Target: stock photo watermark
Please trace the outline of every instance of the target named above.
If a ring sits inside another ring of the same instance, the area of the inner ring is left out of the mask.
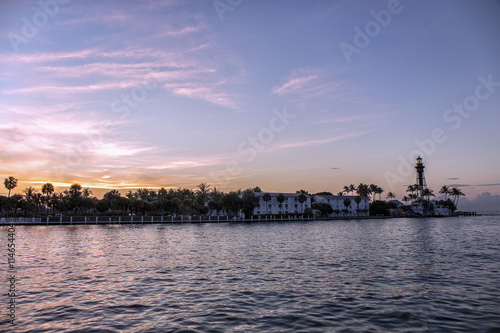
[[[399,0],[388,0],[386,8],[378,11],[372,10],[369,12],[373,18],[364,25],[364,30],[357,26],[356,25],[353,29],[355,33],[354,35],[352,44],[342,41],[339,46],[348,64],[352,62],[352,57],[354,54],[358,54],[369,45],[372,39],[380,35],[383,29],[389,26],[394,15],[400,14],[404,8]]]
[[[127,92],[121,93],[120,98],[117,98],[110,103],[109,108],[111,112],[116,113],[120,120],[124,120],[128,118],[132,110],[136,109],[139,105],[147,99],[149,93],[159,87],[160,81],[155,75],[158,69],[157,67],[155,71],[151,71],[144,79],[140,85],[132,88]],[[95,133],[86,134],[86,139],[84,140],[72,150],[66,153],[66,163],[57,165],[53,167],[53,172],[57,174],[63,173],[69,167],[74,167],[81,164],[85,156],[89,154],[93,149],[102,146],[105,134],[110,131],[113,122],[111,118],[107,118],[101,122]]]
[[[15,325],[16,315],[16,276],[17,272],[16,263],[16,255],[15,240],[16,232],[14,224],[11,224],[7,230],[7,263],[8,267],[7,271],[8,291],[7,295],[8,297],[7,315],[9,323]]]
[[[224,16],[226,12],[231,12],[244,1],[242,0],[214,0],[213,2],[213,6],[221,22],[224,20]]]
[[[288,113],[285,106],[282,111],[275,108],[272,111],[274,115],[269,121],[268,126],[262,128],[254,135],[249,136],[238,145],[236,150],[239,156],[244,157],[246,162],[250,163],[255,160],[259,152],[264,151],[274,140],[277,133],[282,133],[296,116],[295,114]],[[236,158],[227,163],[225,169],[217,172],[210,172],[209,174],[216,183],[220,186],[227,186],[232,178],[238,175],[243,171],[242,163]]]
[[[449,108],[444,111],[442,118],[444,122],[450,126],[452,130],[456,131],[461,127],[463,120],[469,118],[474,112],[478,110],[482,101],[487,101],[500,85],[500,81],[494,81],[493,74],[489,74],[486,78],[483,76],[478,76],[477,79],[480,82],[476,86],[473,93],[465,97],[461,103],[455,103]],[[448,141],[448,136],[446,130],[440,127],[436,127],[431,132],[430,137],[420,140],[416,139],[414,142],[418,149],[413,150],[406,159],[403,155],[398,155],[399,164],[397,170],[397,174],[392,172],[386,171],[384,175],[387,182],[391,190],[395,190],[395,185],[403,183],[405,178],[413,174],[414,170],[413,162],[418,156],[429,157],[433,155],[438,145]]]
[[[25,16],[21,19],[23,24],[20,30],[20,34],[12,32],[7,34],[7,36],[15,52],[19,52],[19,45],[26,44],[38,34],[39,30],[46,26],[51,18],[55,17],[60,12],[60,5],[64,5],[70,2],[70,0],[50,0],[44,1],[42,0],[38,2],[40,9],[34,13],[30,19]]]

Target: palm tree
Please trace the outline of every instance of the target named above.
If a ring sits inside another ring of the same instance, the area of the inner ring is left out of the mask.
[[[430,201],[430,197],[432,196],[436,196],[433,194],[433,190],[428,188],[426,188],[422,191],[422,195],[427,198],[427,201]]]
[[[297,190],[296,192],[297,194],[312,195],[311,193],[310,193],[306,190],[300,189],[302,190]]]
[[[69,190],[68,193],[71,196],[76,197],[80,197],[82,194],[82,187],[80,184],[76,183],[75,183],[71,185]]]
[[[24,208],[25,212],[26,215],[26,210],[29,208],[31,211],[32,205],[33,203],[34,205],[34,200],[35,194],[37,191],[36,189],[30,186],[30,187],[27,188],[23,190],[23,192],[25,195],[26,202],[25,209]]]
[[[404,196],[402,199],[405,203],[406,206],[407,204],[407,202],[411,200],[410,199],[408,196]]]
[[[413,184],[415,185],[409,185],[407,188],[406,192],[411,192],[411,194],[409,196],[410,199],[413,200],[417,198],[418,196],[413,193],[416,191],[418,191],[419,187],[417,184]]]
[[[229,212],[231,216],[237,216],[239,211],[243,208],[243,200],[244,199],[240,198],[240,194],[239,191],[231,191],[223,196],[222,200],[224,208]]]
[[[344,206],[347,208],[345,208],[348,212],[348,208],[351,204],[351,200],[349,198],[345,198],[343,202]]]
[[[22,191],[26,194],[25,195],[26,199],[30,200],[32,199],[34,195],[37,191],[36,189],[30,186],[31,187],[29,187]]]
[[[264,193],[263,197],[262,198],[265,203],[266,209],[266,214],[268,214],[268,202],[272,199],[270,194],[268,193]]]
[[[167,190],[163,187],[161,187],[158,191],[158,198],[161,200],[166,198],[168,194]]]
[[[370,193],[373,193],[373,201],[374,203],[376,199],[376,195],[378,192],[377,193],[378,189],[378,186],[374,184],[370,184],[369,187]]]
[[[391,199],[395,199],[396,197],[396,195],[392,192],[390,192],[388,193],[386,198]]]
[[[302,193],[298,196],[298,198],[297,199],[301,205],[301,209],[302,213],[304,212],[303,205],[303,204],[307,199],[306,195]]]
[[[450,191],[450,195],[454,196],[455,199],[454,200],[455,206],[458,207],[458,203],[460,195],[461,196],[465,196],[465,194],[459,189],[455,187],[453,187]]]
[[[4,184],[5,188],[9,190],[8,194],[8,198],[10,198],[11,190],[15,188],[17,185],[17,179],[11,176],[4,180]]]
[[[89,196],[93,195],[92,189],[91,191],[89,188],[84,188],[82,191],[82,195],[84,199],[91,197]]]
[[[412,195],[416,190],[417,189],[417,185],[408,185],[406,192],[411,192]]]
[[[354,195],[354,191],[356,191],[357,187],[356,189],[356,185],[352,184],[350,184],[349,187],[349,191],[351,191],[351,194]]]
[[[343,196],[344,191],[343,193],[343,191],[340,191],[336,194],[339,196]]]
[[[222,193],[217,189],[218,188],[214,186],[211,192],[211,194],[213,197],[217,197]]]
[[[285,196],[283,194],[279,194],[277,198],[278,203],[279,201],[280,207],[281,208],[282,208],[282,204],[285,200]]]
[[[357,186],[357,190],[356,191],[359,196],[368,198],[371,192],[370,187],[366,184],[361,183]]]
[[[77,208],[78,209],[81,205],[82,187],[80,184],[76,183],[71,185],[69,190],[67,192],[69,199],[70,204],[74,210],[74,214],[76,215]]]
[[[381,194],[385,191],[382,188],[377,185],[373,184],[371,184],[370,183],[369,188],[371,192],[374,195],[373,198],[374,203],[376,199],[376,194],[379,194],[379,200],[381,200]]]
[[[209,194],[211,185],[209,185],[205,183],[202,183],[197,186],[198,188],[196,191],[196,197],[195,201],[196,205],[195,205],[199,212],[207,213],[206,212],[206,208],[209,198]]]
[[[11,196],[13,197],[8,198],[10,199],[10,206],[11,204],[13,209],[14,207],[14,211],[16,215],[19,208],[21,208],[22,203],[23,203],[22,199],[23,199],[22,195],[18,194],[15,194]],[[7,213],[7,218],[8,216],[8,211]]]
[[[258,205],[259,207],[259,200],[255,195],[255,193],[252,188],[247,188],[249,189],[244,190],[241,196],[242,202],[241,207],[241,211],[244,215],[244,218],[248,218],[248,217],[253,215],[254,210]]]
[[[350,191],[350,189],[349,185],[347,185],[343,187],[342,192],[347,193],[347,195]]]
[[[47,183],[42,186],[42,192],[45,196],[45,200],[47,204],[47,208],[50,208],[51,202],[50,198],[52,194],[53,192],[54,194],[55,189],[52,183]]]
[[[440,194],[444,194],[445,196],[444,201],[448,200],[447,199],[447,195],[450,194],[450,190],[448,186],[443,185],[439,192]]]
[[[359,205],[362,200],[362,199],[359,195],[355,197],[354,200],[355,201],[357,205],[357,209],[356,210],[358,214],[358,218],[359,216]]]
[[[35,204],[35,208],[36,208],[35,214],[38,215],[39,206],[41,205],[43,201],[43,197],[41,193],[35,193],[32,198],[33,203]]]
[[[207,194],[209,192],[211,185],[204,183],[202,183],[197,186],[198,188],[197,193],[203,194]]]

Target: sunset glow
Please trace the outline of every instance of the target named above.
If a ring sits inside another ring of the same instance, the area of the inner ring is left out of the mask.
[[[0,5],[0,177],[18,177],[17,194],[29,185],[38,188],[51,181],[59,192],[76,182],[101,194],[108,189],[195,187],[202,182],[227,190],[257,186],[272,192],[299,190],[339,192],[345,184],[374,183],[402,197],[408,184],[415,183],[415,174],[402,172],[408,162],[413,168],[416,150],[424,158],[428,185],[437,192],[442,185],[460,186],[470,200],[483,192],[500,195],[499,123],[500,89],[500,4],[495,1],[400,2],[389,19],[371,25],[379,30],[365,31],[381,12],[390,8],[391,1],[244,1],[221,14],[210,1],[153,1],[136,2],[102,1],[63,1],[46,10],[36,1],[3,1]],[[347,54],[341,45],[352,45],[357,51]]]

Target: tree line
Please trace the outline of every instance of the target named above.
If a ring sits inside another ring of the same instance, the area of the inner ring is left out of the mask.
[[[78,215],[93,215],[102,214],[123,215],[127,214],[146,215],[210,215],[224,212],[231,216],[237,216],[240,212],[247,216],[252,215],[254,208],[259,206],[259,198],[254,194],[262,191],[259,186],[242,190],[224,192],[205,183],[199,184],[195,190],[185,188],[171,189],[161,188],[157,190],[143,188],[128,191],[124,196],[119,190],[111,190],[105,193],[101,199],[95,198],[91,189],[85,188],[76,183],[71,185],[67,190],[56,192],[53,183],[44,183],[39,190],[31,186],[23,190],[21,194],[15,194],[11,196],[11,191],[17,187],[18,180],[12,176],[5,179],[4,185],[8,192],[8,197],[0,196],[0,211],[2,216],[19,216],[67,214]],[[375,203],[377,193],[381,202],[382,188],[374,184],[365,184],[361,183],[357,185],[351,184],[345,186],[337,195],[351,194],[356,196],[353,201],[357,204],[357,214],[367,211],[359,208],[362,197],[371,198]],[[301,206],[301,213],[311,214],[313,209],[319,210],[322,214],[327,216],[333,213],[346,215],[352,203],[348,197],[343,200],[345,208],[341,210],[334,210],[329,204],[313,203],[312,208],[303,209],[303,205],[308,196],[333,194],[329,192],[310,193],[304,190],[298,190],[297,200]],[[453,197],[453,203],[458,204],[459,197],[464,195],[459,189],[443,186],[439,193]],[[410,194],[402,199],[405,203],[417,199],[415,193],[418,189],[417,185],[410,185],[407,190]],[[266,202],[266,212],[271,197],[270,193],[265,193],[262,200]],[[280,205],[285,201],[285,196],[281,194],[276,198]],[[390,191],[386,197],[393,200],[397,197]],[[429,199],[433,195],[432,190],[427,189],[426,195]]]
[[[171,189],[161,188],[157,190],[143,188],[128,191],[124,196],[119,190],[111,190],[105,193],[101,199],[94,196],[92,190],[88,188],[84,188],[79,184],[72,184],[68,190],[56,192],[53,183],[43,184],[40,191],[30,186],[22,191],[22,194],[15,194],[11,196],[11,192],[17,185],[17,179],[13,177],[7,177],[4,182],[5,187],[8,191],[8,196],[0,196],[0,210],[3,216],[21,216],[67,214],[76,215],[125,215],[129,214],[142,215],[218,215],[223,212],[231,217],[242,213],[246,216],[250,216],[259,204],[259,199],[254,193],[263,191],[258,187],[250,188],[243,190],[224,192],[205,183],[199,184],[195,190],[185,188]],[[302,193],[297,199],[302,205],[306,200],[306,196]],[[267,202],[270,198],[264,195],[263,200]]]
[[[0,209],[4,215],[13,214],[17,216],[21,214],[25,216],[42,214],[49,215],[59,214],[86,215],[106,214],[117,215],[133,214],[140,215],[152,215],[156,214],[167,215],[179,214],[184,215],[205,215],[224,211],[234,217],[239,211],[249,216],[260,200],[253,194],[260,188],[233,191],[225,193],[204,183],[198,185],[196,190],[183,188],[173,189],[161,188],[157,190],[141,188],[134,191],[130,190],[123,196],[119,190],[111,190],[105,193],[101,199],[95,198],[91,189],[83,187],[79,184],[72,184],[69,189],[57,193],[53,184],[47,183],[42,186],[40,192],[31,186],[23,190],[23,194],[15,194],[11,196],[11,190],[17,186],[17,179],[9,177],[3,182],[9,192],[7,197],[0,195]]]

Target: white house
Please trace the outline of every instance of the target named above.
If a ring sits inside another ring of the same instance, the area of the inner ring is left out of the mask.
[[[315,195],[314,198],[314,203],[327,203],[335,210],[341,211],[344,209],[348,209],[348,215],[353,216],[369,216],[369,211],[368,213],[370,201],[367,197],[361,197],[361,201],[358,206],[355,200],[356,196],[352,196],[324,195]],[[346,208],[343,201],[347,198],[351,201],[350,205]],[[335,216],[335,213],[331,214]]]
[[[447,207],[446,207],[439,205],[435,204],[435,215],[440,216],[451,216],[451,210]]]
[[[448,208],[437,204],[435,200],[431,200],[429,204],[430,205],[434,206],[434,210],[433,215],[440,216],[450,216],[452,211]],[[412,211],[416,214],[425,216],[427,214],[431,214],[432,212],[424,208],[424,203],[420,202],[413,202],[411,206]]]
[[[264,201],[263,197],[266,192],[254,192],[255,196],[259,199],[259,204],[254,210],[254,215],[271,214],[279,214],[296,213],[300,214],[304,212],[306,208],[311,208],[311,196],[306,195],[306,200],[302,203],[299,202],[298,198],[300,195],[299,193],[272,193],[268,192],[271,197],[271,201]],[[283,194],[285,199],[281,204],[278,200],[278,195]]]

